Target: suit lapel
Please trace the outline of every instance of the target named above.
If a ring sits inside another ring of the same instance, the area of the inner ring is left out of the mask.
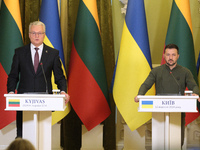
[[[28,67],[29,65],[32,73],[35,74],[34,67],[32,60],[31,52],[30,45],[30,44],[26,47],[25,51],[27,54],[27,58],[24,60],[27,60]]]
[[[44,45],[41,58],[40,63],[42,62],[44,65],[48,59],[49,53],[48,55],[49,51],[46,45],[44,43]],[[36,73],[39,73],[41,70],[42,72],[41,67],[39,63],[38,69]]]

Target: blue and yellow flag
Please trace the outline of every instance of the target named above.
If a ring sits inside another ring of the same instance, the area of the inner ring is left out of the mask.
[[[151,119],[152,116],[151,113],[138,112],[138,105],[140,104],[134,102],[134,98],[138,93],[139,88],[146,78],[151,70],[152,67],[149,44],[147,28],[145,11],[144,4],[144,0],[129,0],[128,2],[127,11],[124,24],[119,54],[117,64],[113,90],[113,94],[115,102],[119,111],[127,124],[132,131],[136,129],[142,125],[146,122]],[[155,95],[155,88],[153,87],[148,91],[147,95]]]
[[[65,65],[63,49],[61,31],[60,22],[58,8],[57,0],[42,0],[42,4],[41,4],[39,20],[43,22],[46,26],[46,35],[44,41],[45,44],[58,50],[59,50],[59,55],[61,59],[63,71],[66,77]],[[64,111],[56,111],[52,113],[52,125],[56,123],[66,116],[70,111],[70,105],[68,102],[66,110]],[[54,82],[54,75],[52,78],[53,89],[57,89],[57,87],[55,83]]]

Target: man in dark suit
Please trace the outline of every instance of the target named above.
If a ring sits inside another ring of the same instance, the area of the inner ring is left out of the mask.
[[[36,21],[29,24],[29,36],[31,43],[25,46],[16,49],[13,59],[11,70],[9,76],[8,74],[7,89],[8,93],[10,94],[14,93],[16,87],[19,94],[23,93],[36,92],[45,92],[52,93],[52,82],[51,84],[52,71],[54,72],[55,82],[60,90],[62,95],[64,93],[66,100],[66,104],[69,100],[69,96],[66,92],[67,88],[66,80],[61,67],[61,63],[59,55],[59,51],[52,48],[44,44],[43,41],[45,37],[45,26],[41,21]],[[17,119],[16,117],[17,125],[17,137],[22,137],[22,112],[17,110]],[[43,67],[46,78],[46,82],[42,69]]]

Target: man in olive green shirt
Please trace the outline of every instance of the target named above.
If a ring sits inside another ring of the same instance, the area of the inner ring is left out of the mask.
[[[170,45],[166,45],[164,54],[163,55],[166,62],[166,64],[160,66],[153,69],[152,70],[147,78],[141,86],[139,90],[138,95],[145,95],[145,94],[152,86],[155,82],[156,94],[157,95],[184,95],[184,90],[185,92],[186,86],[189,90],[193,91],[193,95],[198,96],[199,94],[199,89],[197,84],[196,83],[190,70],[177,64],[177,61],[179,57],[179,47],[174,44],[168,44]],[[184,136],[185,117],[185,113],[182,113],[182,136],[181,143],[183,146]],[[139,102],[137,96],[134,98],[135,102]],[[197,100],[200,101],[200,98]]]
[[[145,95],[145,94],[152,86],[155,82],[156,94],[157,95],[170,95],[168,94],[177,95],[184,95],[184,90],[185,92],[186,86],[189,90],[193,91],[194,95],[199,95],[199,89],[197,84],[196,83],[190,70],[177,64],[177,61],[179,57],[179,51],[178,47],[174,44],[170,44],[165,47],[165,53],[163,54],[166,62],[166,64],[160,66],[153,69],[152,70],[147,78],[141,86],[139,90],[138,95]],[[136,96],[134,101],[138,102],[137,96]]]
[[[145,82],[142,84],[139,90],[138,95],[144,95],[152,86],[155,82],[156,94],[157,95],[170,95],[168,94],[177,95],[184,95],[184,90],[185,92],[186,87],[194,93],[198,95],[199,93],[199,89],[196,83],[190,70],[177,64],[176,65],[173,69],[170,69],[170,66],[166,64],[164,64],[152,70],[149,75]]]

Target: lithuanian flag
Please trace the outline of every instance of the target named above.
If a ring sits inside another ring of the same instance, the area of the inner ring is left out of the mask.
[[[7,78],[11,68],[12,58],[14,54],[14,49],[23,46],[22,26],[21,21],[20,9],[19,4],[19,0],[2,0],[1,4],[0,15],[0,83],[0,129],[2,129],[3,128],[16,119],[16,112],[12,111],[4,111],[4,110],[6,106],[6,101],[3,94],[7,93]]]
[[[99,21],[98,17],[96,0],[80,0],[74,37],[74,41],[72,45],[68,78],[68,86],[71,104],[77,114],[81,120],[88,130],[90,130],[103,121],[109,116],[111,112],[108,102],[108,91],[104,61],[101,42]]]
[[[9,107],[20,107],[20,99],[9,99],[9,103],[8,101]]]
[[[166,45],[171,43],[176,44],[179,48],[179,52],[180,56],[177,62],[178,64],[183,66],[187,68],[191,71],[196,82],[198,83],[197,78],[197,73],[196,66],[194,49],[193,38],[193,34],[191,17],[190,8],[190,4],[189,0],[173,0],[170,18],[168,28],[165,44]],[[194,120],[199,116],[199,113],[186,113],[186,125],[190,123]],[[163,57],[162,63],[165,63]]]

